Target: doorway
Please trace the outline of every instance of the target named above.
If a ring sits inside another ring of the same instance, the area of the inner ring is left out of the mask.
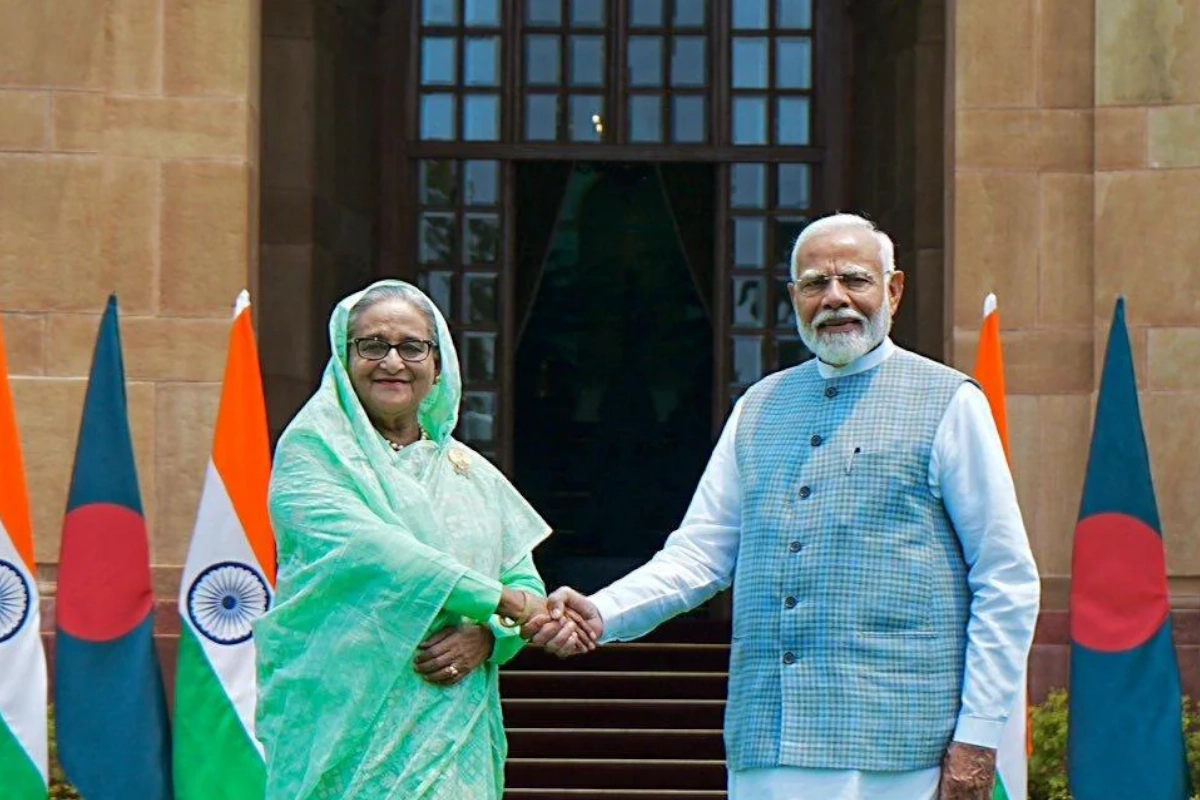
[[[646,561],[680,522],[711,450],[713,399],[713,246],[715,170],[704,164],[661,165],[602,162],[518,163],[515,175],[517,241],[514,465],[517,484],[556,532],[539,551],[539,567],[549,585],[569,584],[591,592]]]

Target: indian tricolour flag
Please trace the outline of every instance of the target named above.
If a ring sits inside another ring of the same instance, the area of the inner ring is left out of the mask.
[[[1007,420],[1005,376],[1000,334],[1000,323],[995,294],[988,294],[984,304],[984,316],[976,364],[976,378],[988,399],[1006,455],[1011,461],[1009,432]],[[1022,690],[1005,726],[997,755],[997,778],[992,800],[1026,800],[1028,791],[1028,708],[1026,692]]]
[[[0,785],[7,800],[44,800],[47,795],[47,670],[40,634],[39,597],[34,577],[35,569],[30,509],[3,339],[0,330]]]
[[[272,603],[275,574],[275,547],[267,509],[270,457],[267,422],[257,348],[251,321],[248,295],[243,291],[237,302],[213,446],[180,591],[181,634],[176,680],[174,767],[176,800],[262,800],[266,777],[262,749],[254,734],[256,682],[252,624]]]

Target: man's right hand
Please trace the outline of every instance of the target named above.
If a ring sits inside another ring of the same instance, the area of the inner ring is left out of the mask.
[[[532,643],[561,658],[593,650],[604,631],[603,621],[597,608],[588,598],[570,587],[560,587],[547,598],[546,614],[531,619],[522,629],[522,635]],[[582,637],[573,636],[577,625],[588,634]]]

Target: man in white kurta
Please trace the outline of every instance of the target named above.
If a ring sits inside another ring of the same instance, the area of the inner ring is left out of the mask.
[[[738,768],[731,758],[729,788],[731,800],[913,800],[990,798],[995,754],[1007,717],[1020,693],[1038,610],[1039,582],[1001,443],[983,391],[965,379],[950,383],[941,415],[929,428],[932,440],[924,478],[932,504],[943,510],[961,554],[963,646],[952,668],[962,681],[954,699],[958,717],[944,721],[952,736],[941,762],[914,769],[879,769],[873,760],[865,768],[800,766],[821,739],[785,708],[776,721],[780,764]],[[589,619],[601,642],[635,640],[669,619],[700,604],[735,582],[735,617],[749,606],[780,606],[779,596],[760,597],[736,591],[754,582],[739,573],[739,552],[747,570],[750,560],[744,535],[764,535],[761,520],[748,530],[746,483],[761,493],[762,477],[740,474],[748,459],[737,437],[757,435],[760,427],[745,427],[745,399],[734,407],[681,526],[649,563],[587,599],[565,587],[553,596]],[[794,246],[792,294],[802,338],[819,359],[816,368],[828,399],[874,370],[895,371],[897,363],[918,358],[895,346],[886,336],[902,290],[902,275],[893,269],[891,241],[862,218],[844,214],[811,224]],[[865,470],[873,454],[869,443],[846,451],[845,476]],[[554,623],[547,623],[532,638],[552,651],[569,654]],[[799,532],[793,541],[779,541],[779,552],[798,558],[811,548]],[[800,663],[804,653],[790,640],[782,642],[782,671]],[[827,469],[825,481],[799,487],[799,498],[810,498],[832,483]],[[798,449],[819,453],[822,437],[804,432]],[[802,608],[806,598],[788,595],[784,608]],[[786,426],[805,426],[805,419],[785,420]],[[792,736],[802,738],[805,744],[788,748]],[[742,724],[726,738],[744,736]],[[738,679],[731,664],[731,692]]]

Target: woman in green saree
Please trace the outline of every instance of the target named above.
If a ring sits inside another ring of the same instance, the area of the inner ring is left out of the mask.
[[[332,355],[318,390],[290,424],[277,446],[269,503],[278,544],[279,570],[274,606],[256,623],[259,687],[256,734],[266,748],[268,800],[355,798],[419,800],[500,800],[506,749],[496,669],[520,650],[519,626],[545,609],[544,588],[530,551],[550,533],[548,526],[491,463],[452,438],[462,391],[458,361],[446,321],[426,296],[409,284],[386,280],[340,302],[328,325]],[[595,646],[586,632],[571,630],[580,650]]]

